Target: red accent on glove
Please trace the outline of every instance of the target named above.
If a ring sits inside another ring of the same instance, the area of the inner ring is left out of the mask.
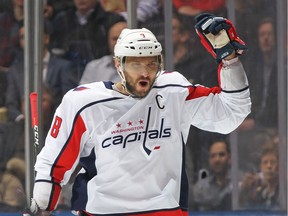
[[[197,29],[196,32],[198,35],[200,39],[201,44],[202,44],[209,53],[215,58],[216,58],[216,54],[211,43],[209,41],[203,34],[203,33],[198,31]]]

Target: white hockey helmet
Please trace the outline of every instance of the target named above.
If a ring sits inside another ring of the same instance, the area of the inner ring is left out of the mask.
[[[129,29],[125,28],[127,29],[123,29],[120,35],[114,48],[114,55],[119,58],[122,57],[130,56],[132,57],[157,56],[161,55],[162,47],[160,43],[157,40],[154,34],[149,30],[145,28],[139,29]]]
[[[122,81],[121,83],[123,87],[127,93],[132,95],[127,88],[126,84],[126,80],[124,72],[124,68],[125,62],[126,57],[143,57],[156,56],[159,64],[159,69],[156,76],[158,76],[161,70],[162,66],[162,46],[157,40],[154,34],[149,30],[145,28],[139,29],[126,29],[128,28],[122,30],[121,34],[119,35],[118,39],[114,48],[114,55],[120,64],[120,66],[117,71]]]

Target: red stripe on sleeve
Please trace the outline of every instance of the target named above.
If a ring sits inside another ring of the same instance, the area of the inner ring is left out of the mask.
[[[53,211],[55,208],[59,198],[61,190],[61,188],[59,184],[55,184],[53,185],[52,194],[51,193],[52,197],[50,198],[52,198],[48,208],[48,211]]]
[[[63,179],[64,175],[67,170],[71,169],[79,153],[80,146],[80,142],[82,135],[86,130],[86,128],[83,120],[81,116],[79,115],[74,125],[73,131],[71,136],[68,142],[58,157],[58,161],[54,164],[54,167],[52,171],[52,175],[55,180],[61,182],[62,178]]]
[[[190,86],[189,88],[188,86],[189,94],[186,99],[186,100],[190,100],[201,97],[206,96],[207,96],[212,93],[212,94],[216,94],[221,92],[221,89],[218,87],[209,88],[202,86]]]

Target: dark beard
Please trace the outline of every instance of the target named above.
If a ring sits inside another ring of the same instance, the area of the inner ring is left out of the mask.
[[[146,96],[149,92],[151,89],[150,87],[149,91],[143,96],[141,96],[137,94],[135,88],[132,86],[127,82],[126,83],[126,88],[128,91],[129,92],[133,95],[130,95],[135,98],[140,98],[138,99],[142,98],[146,97]]]

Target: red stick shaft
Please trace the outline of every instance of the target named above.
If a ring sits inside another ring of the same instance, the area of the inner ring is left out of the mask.
[[[37,147],[39,146],[39,134],[38,119],[38,115],[37,100],[37,96],[38,96],[36,92],[32,92],[30,95],[30,99],[31,115],[31,121],[32,127],[34,131],[34,146]]]

